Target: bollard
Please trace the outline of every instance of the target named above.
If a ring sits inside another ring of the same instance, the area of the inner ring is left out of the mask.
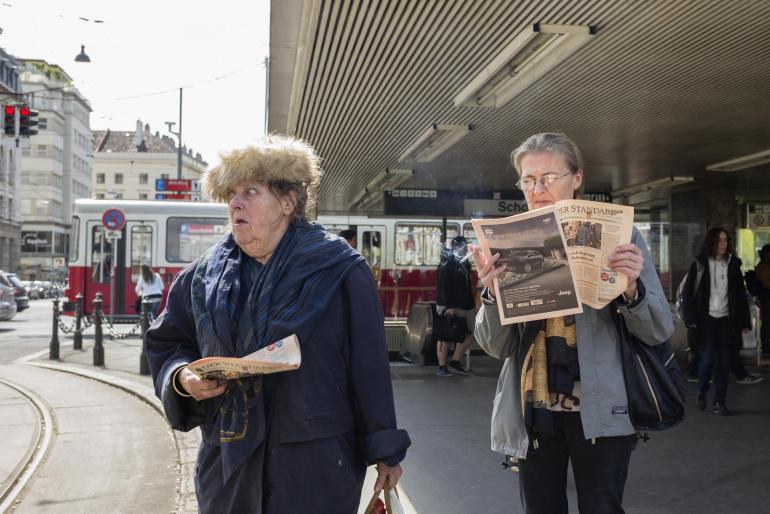
[[[75,330],[73,341],[73,350],[82,350],[82,327],[83,305],[83,297],[81,293],[76,294],[76,303],[75,307],[76,311]]]
[[[53,319],[52,336],[49,348],[49,360],[59,360],[60,356],[60,344],[58,336],[59,320],[59,299],[54,297],[53,304]]]
[[[101,308],[102,304],[102,297],[101,292],[97,292],[96,296],[92,304],[92,310],[94,314],[95,322],[95,339],[93,351],[93,366],[104,366],[104,353],[102,327],[102,312]]]
[[[140,356],[139,371],[140,375],[150,375],[150,369],[146,354],[146,333],[150,326],[151,304],[145,297],[141,304],[141,330],[142,344]]]

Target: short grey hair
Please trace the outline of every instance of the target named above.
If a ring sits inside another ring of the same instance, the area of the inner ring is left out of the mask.
[[[579,148],[574,141],[562,133],[539,133],[529,137],[514,150],[511,155],[511,161],[517,173],[521,176],[521,161],[525,155],[533,153],[543,153],[547,152],[559,155],[563,158],[570,172],[575,173],[579,170],[583,170],[583,160],[581,152]]]

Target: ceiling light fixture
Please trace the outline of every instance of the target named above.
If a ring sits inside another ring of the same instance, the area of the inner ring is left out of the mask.
[[[770,150],[763,151],[710,165],[706,165],[706,169],[711,171],[726,172],[731,172],[754,167],[770,163]]]
[[[371,191],[365,188],[362,192],[357,195],[350,207],[351,210],[368,210],[380,201],[383,197],[383,193],[380,191]]]
[[[393,190],[405,181],[412,177],[414,171],[411,169],[387,169],[382,172],[366,186],[366,190],[371,191],[377,191],[384,192]]]
[[[629,186],[611,191],[610,194],[612,198],[621,197],[627,197],[631,195],[656,189],[664,189],[673,187],[677,185],[694,181],[694,177],[690,176],[671,176]]]
[[[528,26],[463,89],[454,99],[454,105],[458,107],[499,107],[505,104],[589,41],[595,34],[595,28],[585,25],[558,25],[537,23]]]
[[[418,138],[398,159],[399,162],[409,161],[420,162],[429,162],[453,145],[473,129],[473,125],[443,125],[434,123],[418,137]]]

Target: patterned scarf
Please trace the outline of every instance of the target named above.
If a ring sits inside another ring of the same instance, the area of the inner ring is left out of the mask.
[[[363,258],[342,239],[326,232],[321,225],[297,221],[290,226],[267,263],[261,265],[246,255],[236,243],[232,235],[228,235],[208,251],[198,262],[192,280],[192,308],[196,324],[196,336],[202,356],[227,356],[242,357],[291,334],[297,334],[300,344],[311,339],[314,327],[349,272]],[[230,381],[227,392],[219,398],[215,424],[219,431],[224,478],[225,483],[237,467],[247,460],[265,438],[266,427],[264,398],[261,377]]]
[[[526,350],[521,375],[521,404],[526,427],[537,433],[553,433],[553,411],[579,411],[579,398],[574,395],[575,385],[580,379],[577,350],[575,316],[566,316],[543,320],[533,343]]]

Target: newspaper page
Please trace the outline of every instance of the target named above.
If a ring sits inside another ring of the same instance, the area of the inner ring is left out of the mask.
[[[565,241],[556,213],[555,205],[502,219],[473,219],[472,223],[479,242],[485,254],[489,256],[500,253],[497,265],[505,264],[507,268],[493,283],[502,325],[579,313],[583,311],[576,285],[570,270]]]
[[[555,203],[556,212],[567,244],[567,253],[572,273],[579,290],[579,295],[582,302],[596,309],[601,309],[627,289],[627,275],[612,271],[608,266],[608,257],[617,245],[631,242],[633,224],[634,208],[630,206],[580,200],[568,200]]]
[[[197,360],[186,367],[202,378],[223,381],[261,374],[275,373],[297,369],[301,363],[301,355],[298,338],[293,334],[242,358],[226,357],[209,357]]]

